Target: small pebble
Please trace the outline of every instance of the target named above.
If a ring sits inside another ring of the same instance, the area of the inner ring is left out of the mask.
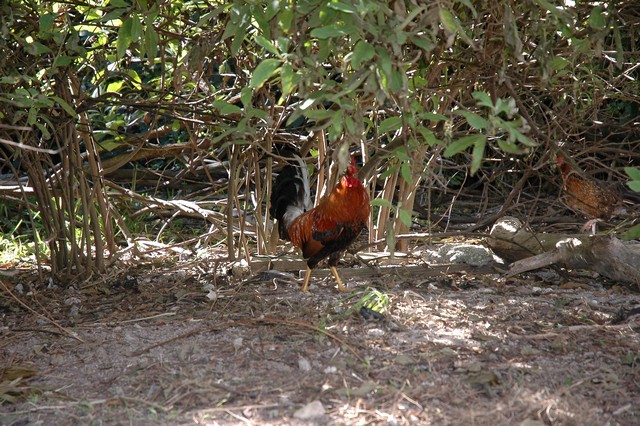
[[[311,365],[309,361],[307,359],[303,358],[299,358],[298,361],[299,370],[307,372],[311,370]]]
[[[323,416],[325,414],[325,410],[323,405],[320,401],[316,400],[295,411],[296,412],[292,415],[296,418],[305,420],[306,419],[311,419],[317,417]]]
[[[367,335],[371,336],[372,337],[379,337],[384,336],[385,333],[384,330],[383,330],[379,328],[373,328],[369,330],[367,330]]]
[[[335,374],[337,372],[337,368],[334,366],[331,366],[327,367],[322,371],[326,374]]]

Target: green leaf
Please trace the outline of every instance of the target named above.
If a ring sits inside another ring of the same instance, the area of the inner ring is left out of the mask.
[[[478,140],[474,145],[472,152],[471,175],[474,175],[479,169],[481,165],[484,158],[484,154],[486,145],[486,138],[481,139],[483,140]]]
[[[405,29],[416,17],[424,11],[428,9],[429,8],[425,5],[421,5],[423,6],[412,8],[412,9],[404,19],[402,23],[399,26],[395,27],[396,31],[401,31]]]
[[[434,132],[429,129],[426,127],[421,126],[423,127],[418,127],[418,130],[427,144],[432,147],[433,146],[440,143],[440,141],[436,138]]]
[[[393,93],[400,94],[405,87],[406,73],[395,68],[390,75],[391,79],[391,89]]]
[[[403,162],[400,167],[400,173],[403,179],[408,183],[412,183],[413,181],[413,176],[411,167],[409,163],[407,162]]]
[[[629,167],[625,167],[624,169],[627,174],[632,179],[636,181],[640,181],[640,168]]]
[[[39,31],[42,38],[46,38],[48,39],[47,35],[53,30],[53,26],[58,15],[57,13],[47,13],[40,16],[39,23]]]
[[[312,59],[318,63],[326,61],[329,56],[329,54],[333,52],[333,42],[326,39],[319,39],[317,43],[318,48],[317,53],[317,57]]]
[[[590,27],[597,30],[604,29],[606,25],[606,20],[601,6],[596,6],[592,11],[588,19],[588,23]]]
[[[141,39],[141,38],[143,34],[143,26],[139,18],[139,16],[135,15],[134,15],[128,19],[131,20],[131,42],[136,42]]]
[[[108,84],[105,90],[108,93],[119,93],[122,88],[124,84],[124,80],[115,80],[117,81],[113,81]]]
[[[263,121],[269,120],[271,119],[269,115],[265,110],[258,108],[250,107],[247,114],[245,115],[249,118],[257,118]]]
[[[357,27],[353,25],[337,24],[332,24],[314,29],[311,32],[311,36],[320,39],[326,39],[330,38],[343,37],[357,32]]]
[[[287,63],[284,63],[281,69],[281,81],[282,91],[281,102],[290,94],[291,94],[296,85],[296,76],[291,65]]]
[[[515,57],[516,57],[523,61],[522,52],[523,44],[518,33],[518,25],[513,12],[512,6],[505,2],[504,10],[503,27],[503,36],[506,44],[512,48]]]
[[[514,154],[521,154],[525,151],[523,149],[519,147],[515,144],[503,139],[498,139],[497,141],[498,145],[505,153]]]
[[[631,179],[628,183],[627,181],[627,186],[631,189],[636,192],[640,192],[640,168],[630,167],[625,167],[625,171],[629,176],[632,180]]]
[[[623,234],[623,239],[626,240],[631,240],[640,238],[640,224],[634,226],[628,230]]]
[[[570,63],[567,59],[561,56],[554,56],[549,62],[550,65],[553,70],[558,71],[563,69],[567,67]]]
[[[333,113],[328,121],[330,126],[327,133],[328,139],[332,140],[336,140],[344,134],[343,127],[343,123],[342,118],[344,113],[345,112],[337,108]],[[341,146],[346,146],[345,144]]]
[[[430,40],[420,36],[413,36],[413,35],[409,37],[409,39],[413,44],[422,49],[426,52],[429,52],[434,48],[435,44]]]
[[[316,97],[314,97],[313,95],[301,102],[298,108],[303,111],[307,110],[315,103],[316,99]]]
[[[42,133],[42,138],[45,140],[49,140],[51,139],[51,135],[47,127],[42,123],[38,121],[37,120],[34,124]]]
[[[375,289],[371,289],[371,291],[360,299],[360,300],[353,305],[353,311],[357,311],[363,306],[368,308],[377,312],[383,313],[390,304],[390,299],[388,295],[379,291]]]
[[[279,36],[275,42],[275,46],[277,47],[278,51],[284,53],[288,52],[292,42],[289,38],[283,36]]]
[[[20,78],[16,76],[3,76],[5,77],[0,77],[0,84],[7,84],[12,85],[17,84],[20,80]]]
[[[329,2],[328,7],[335,10],[345,13],[352,14],[352,13],[356,13],[356,8],[352,5],[339,2]]]
[[[126,8],[120,8],[120,6],[114,6],[113,1],[108,5],[115,7],[109,11],[95,20],[100,23],[105,23],[119,19],[130,12],[131,5],[126,4]]]
[[[335,112],[330,110],[320,109],[308,109],[304,111],[304,116],[310,119],[318,121],[325,120],[334,117]],[[338,111],[340,115],[343,112]]]
[[[483,130],[487,128],[489,124],[488,120],[481,116],[477,114],[467,111],[462,110],[460,111],[456,111],[457,114],[464,116],[469,125],[473,128],[479,130]]]
[[[512,117],[517,111],[516,105],[514,99],[510,98],[506,100],[501,98],[498,98],[494,107],[494,115],[498,115],[501,113],[505,113],[508,117]]]
[[[246,28],[241,26],[237,26],[235,30],[231,45],[231,52],[234,57],[239,53],[240,49],[243,45],[246,34]],[[227,28],[232,28],[234,27],[228,24]]]
[[[347,130],[351,135],[356,134],[357,131],[356,124],[352,117],[348,115],[344,117],[344,123]]]
[[[385,76],[390,77],[392,73],[392,68],[391,59],[389,53],[384,47],[378,47],[375,49],[379,57],[378,64]]]
[[[52,96],[51,99],[52,99],[58,103],[67,114],[74,118],[78,116],[75,109],[66,101],[60,97],[58,96]]]
[[[473,5],[471,0],[460,0],[462,4],[464,4],[466,7],[470,9],[474,18],[475,18],[479,15],[478,14],[476,10]]]
[[[404,209],[400,209],[398,212],[398,217],[403,224],[408,227],[410,227],[412,223],[412,212],[409,210]]]
[[[419,118],[421,119],[433,121],[443,121],[447,120],[447,117],[441,114],[427,112],[427,113],[420,114]]]
[[[149,24],[146,29],[145,34],[145,51],[147,58],[150,62],[153,62],[157,55],[159,39],[158,41],[158,35],[153,25]]]
[[[269,58],[264,60],[258,65],[254,71],[249,87],[254,89],[262,86],[268,79],[274,75],[281,65],[282,61],[278,59]]]
[[[147,25],[151,25],[159,15],[160,11],[159,7],[157,3],[154,3],[144,14],[145,21]]]
[[[360,40],[356,45],[353,52],[351,56],[351,64],[354,69],[359,69],[362,63],[370,61],[374,57],[375,51],[371,44],[364,40]]]
[[[27,123],[29,126],[33,126],[37,121],[38,112],[38,108],[33,107],[31,109],[30,107],[27,117]]]
[[[371,70],[365,69],[360,71],[353,73],[347,77],[341,86],[342,90],[334,95],[330,95],[329,100],[332,102],[338,103],[342,103],[349,102],[345,97],[345,95],[352,93],[364,84],[367,79],[371,74]]]
[[[378,128],[378,132],[382,134],[393,131],[394,132],[399,129],[402,125],[402,118],[398,116],[393,116],[395,117],[390,117],[383,120],[380,124]]]
[[[472,97],[478,101],[477,104],[479,106],[485,106],[493,109],[494,107],[493,101],[492,101],[490,96],[485,92],[480,91],[476,91],[472,93]]]
[[[395,158],[400,160],[403,162],[410,162],[410,158],[407,152],[407,151],[406,147],[402,146],[404,147],[399,147],[394,150],[391,154],[390,158]]]
[[[276,47],[272,42],[261,35],[255,35],[254,39],[258,45],[259,45],[269,52],[277,56],[279,55],[278,49]]]
[[[240,92],[241,96],[241,100],[242,104],[246,107],[247,106],[252,105],[252,95],[253,97],[252,90],[248,87],[243,87]]]
[[[134,69],[130,68],[131,69],[128,69],[126,73],[130,78],[131,85],[137,90],[142,90],[142,79],[141,79],[139,74]]]
[[[34,95],[37,93],[31,93],[26,89],[22,87],[18,87],[15,91],[15,95],[17,95],[22,98],[31,98],[33,94]]]
[[[212,103],[212,107],[219,110],[220,114],[223,115],[240,114],[242,113],[242,109],[236,105],[230,103],[222,99],[218,99]]]
[[[399,167],[400,166],[396,163],[391,165],[389,165],[385,170],[384,169],[380,175],[380,179],[383,180],[387,179],[389,177],[395,173],[396,173]]]
[[[457,18],[452,13],[452,12],[447,9],[443,8],[439,8],[439,15],[440,21],[443,25],[446,30],[451,33],[457,33],[460,27],[460,24]]]
[[[130,17],[124,21],[119,29],[118,33],[117,46],[117,58],[123,58],[127,48],[128,48],[132,41],[132,35],[131,35],[133,24],[133,19]]]
[[[293,20],[294,15],[293,10],[289,5],[286,5],[277,16],[279,26],[285,34],[289,33]]]
[[[614,28],[614,38],[616,45],[616,65],[618,69],[622,69],[624,62],[625,64],[624,46],[622,42],[622,36],[620,30],[620,28],[617,24]]]
[[[385,199],[379,198],[377,198],[370,201],[370,205],[375,207],[376,206],[385,207],[390,209],[394,209],[394,208],[393,204],[389,201]]]
[[[73,62],[75,58],[70,56],[64,55],[60,55],[62,56],[58,56],[55,58],[52,66],[55,68],[56,67],[65,67],[69,65]]]
[[[444,152],[444,157],[450,157],[465,150],[471,146],[484,141],[486,142],[486,136],[479,134],[473,134],[471,135],[464,136],[450,143],[446,148]]]
[[[539,144],[533,141],[528,137],[520,132],[521,131],[514,130],[516,136],[516,140],[524,145],[531,147],[539,146],[537,145]]]
[[[37,42],[34,42],[27,44],[24,46],[26,51],[30,54],[36,56],[40,56],[44,54],[47,54],[52,53],[52,50],[48,47],[41,43]]]
[[[261,33],[265,35],[266,37],[271,38],[271,30],[269,22],[267,22],[271,19],[267,16],[275,9],[270,5],[273,5],[273,2],[267,2],[266,10],[260,6],[256,7],[250,7],[251,14],[254,26],[257,26]]]

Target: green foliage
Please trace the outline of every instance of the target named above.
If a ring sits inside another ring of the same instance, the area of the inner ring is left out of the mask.
[[[577,71],[579,79],[597,80],[588,68],[578,66],[608,35],[621,48],[626,42],[615,15],[599,4],[588,10],[560,7],[550,2],[492,7],[479,2],[456,1],[420,6],[403,2],[350,2],[310,0],[300,3],[261,1],[248,3],[243,1],[214,3],[210,8],[191,1],[160,6],[152,2],[110,1],[109,8],[87,5],[67,6],[35,3],[40,18],[36,26],[11,26],[13,37],[39,64],[34,70],[50,72],[63,67],[81,67],[89,87],[104,105],[138,92],[138,102],[146,98],[157,106],[159,113],[173,115],[168,103],[182,98],[198,84],[190,72],[204,65],[211,66],[212,109],[221,117],[211,129],[216,141],[230,140],[236,143],[256,137],[258,123],[266,118],[263,108],[254,102],[261,92],[277,90],[277,104],[286,105],[295,98],[302,101],[289,117],[289,124],[302,117],[313,122],[324,121],[331,140],[352,136],[358,139],[374,131],[377,137],[404,137],[432,147],[446,144],[446,155],[451,156],[472,148],[471,172],[477,173],[490,143],[507,154],[524,154],[537,144],[525,133],[528,125],[516,110],[511,97],[504,97],[485,86],[475,69],[480,40],[503,38],[508,49],[490,50],[496,74],[509,79],[505,73],[518,72],[524,53],[538,61],[526,65],[550,83],[563,84]],[[8,83],[33,80],[37,76],[15,72],[2,79],[8,85],[4,101],[27,109],[27,125],[39,127],[45,135],[50,135],[53,122],[47,125],[48,115],[37,112],[57,106],[73,116],[76,107],[39,89],[37,85]],[[441,96],[454,81],[463,81],[468,90],[454,94],[460,106],[455,106]],[[504,21],[504,32],[491,34],[484,25],[470,25],[481,17]],[[565,38],[574,49],[565,56],[552,53],[553,35]],[[439,135],[432,130],[443,121],[472,135]],[[522,38],[540,39],[539,48],[527,52]],[[432,72],[445,61],[452,61],[446,72]],[[74,19],[58,20],[61,9],[71,13]],[[228,101],[241,92],[242,103]],[[524,11],[531,17],[526,22],[521,19]],[[374,112],[374,122],[367,116]]]
[[[640,238],[640,224],[638,224],[630,228],[623,234],[623,238],[627,240],[632,240]]]
[[[38,251],[47,253],[48,249],[46,245],[39,236],[44,232],[40,226],[38,229],[33,230],[32,234],[35,235],[35,240],[30,238],[28,227],[20,217],[19,215],[8,216],[8,211],[0,211],[0,265],[13,265],[20,261],[35,255]],[[4,225],[12,227],[7,230]]]
[[[625,167],[625,171],[629,176],[632,179],[626,184],[630,187],[629,188],[636,192],[640,192],[640,168]]]
[[[327,320],[333,322],[354,314],[360,315],[361,309],[365,308],[371,311],[384,315],[391,304],[391,299],[389,295],[377,289],[369,287],[362,291],[351,294],[347,299],[341,300],[335,310],[341,312]],[[321,322],[318,326],[324,328],[328,325],[326,320]]]
[[[443,152],[447,158],[473,147],[470,171],[472,175],[479,170],[485,155],[485,148],[488,140],[495,140],[497,144],[506,154],[520,154],[528,152],[528,148],[538,145],[524,134],[527,129],[523,119],[517,115],[514,99],[499,99],[494,103],[486,92],[472,92],[472,96],[476,101],[477,107],[481,107],[483,112],[486,116],[466,110],[454,111],[454,114],[463,116],[471,129],[480,133],[467,135],[451,142]]]
[[[382,198],[378,198],[370,201],[371,206],[376,207],[386,207],[390,209],[406,226],[410,226],[412,222],[412,210],[403,209],[400,202],[396,207],[389,201]]]
[[[301,1],[164,2],[112,0],[106,3],[14,2],[16,7],[0,4],[0,49],[7,54],[0,58],[0,121],[9,128],[0,128],[2,139],[26,141],[20,129],[28,128],[28,146],[46,151],[40,161],[44,171],[63,164],[52,152],[75,146],[78,155],[95,152],[104,162],[124,152],[140,152],[149,144],[162,147],[177,144],[193,147],[192,155],[166,154],[144,160],[157,172],[169,169],[191,171],[212,160],[243,165],[245,159],[271,151],[272,144],[324,130],[331,149],[340,143],[363,144],[368,157],[383,157],[380,179],[396,172],[407,187],[418,185],[424,157],[452,163],[458,174],[477,174],[508,157],[532,158],[541,155],[558,141],[586,133],[582,126],[597,120],[623,126],[638,114],[635,29],[639,20],[627,11],[630,3],[576,2],[575,7],[552,1],[491,3],[469,0],[449,0],[440,2],[307,0]],[[391,208],[398,222],[410,225],[412,205],[402,198],[394,206],[389,199],[372,203]],[[93,217],[81,210],[92,203],[69,203],[67,217]],[[60,137],[71,122],[77,134],[65,139]],[[7,163],[30,153],[12,151]],[[70,177],[87,164],[66,170]],[[44,239],[54,242],[59,237],[53,232]],[[229,171],[229,176],[241,176],[238,169]],[[586,145],[588,137],[575,138]],[[637,189],[636,176],[629,185]],[[252,176],[257,181],[270,177]],[[46,195],[39,202],[53,199]]]
[[[627,183],[630,189],[636,192],[640,193],[640,168],[625,167],[625,172],[629,175],[630,179]],[[640,224],[638,224],[625,231],[624,238],[629,240],[636,239],[640,238]]]

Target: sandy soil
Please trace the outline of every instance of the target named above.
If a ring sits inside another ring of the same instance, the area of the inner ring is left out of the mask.
[[[29,273],[8,280],[0,295],[0,425],[129,424],[148,425],[203,424],[300,424],[569,425],[640,425],[640,315],[623,315],[640,304],[637,291],[603,282],[596,277],[566,278],[549,271],[506,281],[493,274],[460,273],[425,278],[414,272],[388,274],[368,280],[348,279],[354,293],[337,294],[331,280],[314,280],[310,296],[298,292],[296,283],[271,276],[238,279],[214,274],[206,265],[162,267],[142,266],[78,288],[31,286]],[[365,319],[360,309],[365,301],[384,313],[384,319]]]

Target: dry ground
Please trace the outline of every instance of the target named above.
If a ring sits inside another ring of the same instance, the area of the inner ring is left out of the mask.
[[[216,276],[200,266],[163,268],[145,267],[78,288],[33,288],[27,275],[13,277],[0,292],[0,425],[129,424],[148,425],[201,424],[282,424],[587,425],[640,425],[640,314],[622,320],[620,312],[640,305],[638,292],[593,278],[569,280],[551,272],[505,281],[493,274],[446,274],[439,278],[423,276],[414,268],[365,280],[348,279],[355,292],[338,295],[331,280],[315,280],[310,295],[301,294],[294,283],[265,276],[263,280]],[[374,287],[390,298],[384,319],[364,319],[356,303]],[[34,311],[18,305],[17,297]]]

